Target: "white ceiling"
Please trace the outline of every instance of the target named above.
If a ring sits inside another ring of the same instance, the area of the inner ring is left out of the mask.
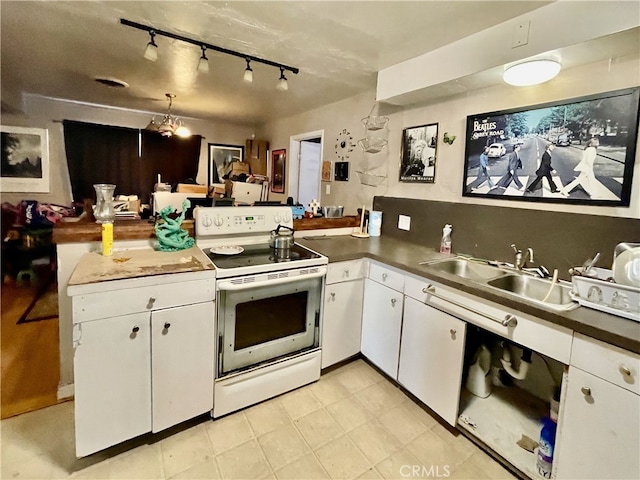
[[[165,92],[177,94],[172,111],[179,115],[251,125],[309,110],[374,88],[378,70],[435,49],[550,3],[537,1],[284,1],[238,1],[216,2],[190,1],[143,1],[131,2],[109,1],[15,1],[1,0],[0,11],[2,104],[4,109],[19,108],[15,100],[20,92],[158,113],[166,111]],[[275,90],[279,69],[254,63],[254,84],[248,85],[241,81],[245,63],[242,59],[209,51],[210,72],[206,76],[195,71],[201,51],[196,46],[158,36],[158,61],[149,63],[142,55],[149,37],[145,32],[121,25],[121,17],[194,39],[299,68],[298,76],[288,72],[289,91],[281,92]],[[131,86],[124,89],[103,86],[94,81],[95,77],[118,78]],[[488,84],[486,73],[480,83],[467,80],[473,86]],[[631,44],[637,44],[638,32],[631,39]],[[592,44],[587,51],[595,52]]]

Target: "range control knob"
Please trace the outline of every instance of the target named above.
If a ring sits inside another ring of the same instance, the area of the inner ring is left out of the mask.
[[[202,226],[206,227],[210,227],[212,225],[212,221],[210,217],[206,215],[204,215],[201,220],[201,222]]]
[[[281,214],[275,214],[274,217],[274,222],[279,224],[280,223],[282,219],[280,215]]]
[[[218,216],[216,218],[215,216],[214,222],[215,226],[219,227],[223,225],[224,222],[222,217]]]
[[[287,223],[291,221],[291,217],[290,214],[286,213],[284,216],[284,221]]]

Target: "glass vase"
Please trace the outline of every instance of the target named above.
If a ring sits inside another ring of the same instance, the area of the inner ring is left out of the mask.
[[[94,211],[94,215],[97,223],[113,223],[115,218],[115,213],[113,201],[113,196],[116,186],[113,184],[94,184],[94,188],[96,192],[96,203]]]

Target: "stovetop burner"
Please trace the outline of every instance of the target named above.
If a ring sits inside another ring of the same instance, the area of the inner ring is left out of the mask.
[[[244,245],[244,251],[236,255],[224,255],[212,253],[209,248],[204,249],[205,254],[210,258],[216,268],[221,269],[227,269],[265,265],[284,262],[292,262],[320,258],[320,255],[296,244],[286,251],[281,250],[277,251],[268,245],[261,244],[259,245]]]

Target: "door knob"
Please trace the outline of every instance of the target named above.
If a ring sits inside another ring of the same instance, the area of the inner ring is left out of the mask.
[[[626,376],[631,376],[631,370],[627,367],[624,365],[620,365],[619,369],[622,374]]]
[[[395,307],[396,301],[398,301],[394,298],[392,298],[391,301],[392,306]]]
[[[132,333],[134,333],[134,334],[138,332],[141,329],[137,326],[134,326],[132,329]]]
[[[164,329],[169,329],[171,325],[169,322],[166,322],[164,325]]]
[[[335,292],[332,292],[330,293],[331,299],[335,301]]]
[[[591,391],[589,387],[582,387],[581,390],[582,394],[586,396],[591,396]]]

